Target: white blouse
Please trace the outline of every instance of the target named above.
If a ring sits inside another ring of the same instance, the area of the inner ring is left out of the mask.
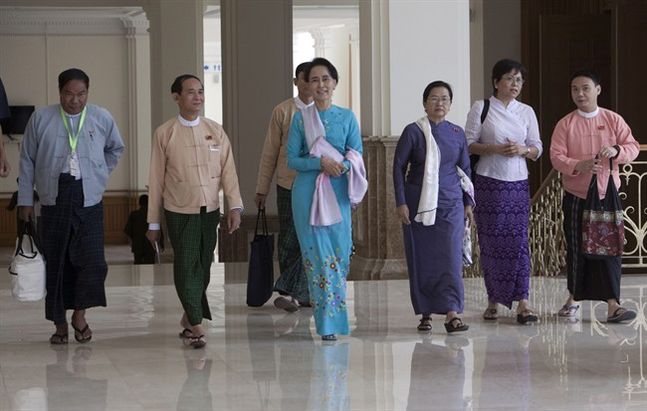
[[[490,106],[485,121],[481,125],[481,115],[484,105],[482,100],[476,101],[468,114],[465,129],[468,146],[474,143],[489,144],[504,144],[510,142],[536,148],[538,151],[537,160],[543,151],[539,131],[537,118],[532,107],[515,100],[511,101],[506,108],[502,101],[493,96],[489,98]],[[508,157],[497,154],[481,155],[476,167],[476,174],[504,181],[520,181],[528,178],[528,171],[525,158],[521,156]]]

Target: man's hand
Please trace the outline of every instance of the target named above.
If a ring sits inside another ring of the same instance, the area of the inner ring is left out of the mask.
[[[33,221],[34,211],[34,207],[32,206],[19,206],[18,209],[18,214],[20,219],[24,221]]]
[[[241,222],[241,218],[240,209],[232,209],[234,210],[230,210],[227,216],[227,223],[229,231],[227,232],[230,234],[239,229]]]
[[[256,193],[255,198],[255,203],[258,209],[262,209],[265,207],[265,203],[267,196],[266,194]]]
[[[602,148],[599,153],[599,156],[603,158],[612,158],[616,157],[619,153],[619,152],[615,147],[611,146],[607,146]]]
[[[590,172],[594,174],[598,173],[602,168],[601,164],[599,159],[591,159],[589,160],[582,160],[578,162],[575,166],[575,170],[580,173],[586,173]]]
[[[8,176],[11,170],[11,168],[8,161],[6,156],[6,152],[4,147],[4,143],[1,139],[0,141],[0,177],[4,177],[3,178]],[[1,134],[0,137],[1,138]]]
[[[146,233],[146,237],[152,245],[154,249],[157,242],[159,245],[160,235],[160,230],[150,230],[150,228]]]

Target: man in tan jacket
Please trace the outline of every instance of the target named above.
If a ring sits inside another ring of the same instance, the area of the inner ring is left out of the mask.
[[[243,207],[233,155],[229,140],[221,125],[209,119],[199,116],[204,102],[204,90],[202,82],[195,76],[186,74],[177,77],[171,87],[172,96],[179,106],[179,115],[167,121],[155,131],[151,155],[149,185],[148,230],[147,237],[156,246],[160,236],[160,209],[164,209],[169,235],[174,251],[174,283],[184,311],[181,321],[183,329],[181,336],[186,344],[200,349],[207,343],[201,323],[204,318],[211,320],[211,315],[206,295],[217,237],[217,228],[220,216],[219,201],[219,192],[222,187],[230,209],[226,216],[230,234],[240,227],[240,215]]]
[[[308,63],[301,63],[295,70],[294,84],[298,89],[298,96],[284,101],[274,108],[267,132],[258,173],[255,201],[258,208],[264,208],[267,195],[275,172],[277,176],[277,204],[280,228],[278,240],[279,245],[278,249],[279,265],[281,273],[275,284],[274,290],[281,294],[274,302],[275,306],[290,312],[298,311],[299,305],[309,306],[309,298],[308,285],[301,258],[301,252],[292,217],[291,198],[291,189],[296,172],[287,167],[286,147],[288,138],[288,134],[293,116],[301,108],[313,104],[313,99],[304,76]]]

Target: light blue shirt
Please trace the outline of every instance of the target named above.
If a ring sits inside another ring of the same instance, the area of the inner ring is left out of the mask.
[[[58,194],[58,180],[61,173],[69,169],[69,156],[71,151],[67,133],[60,115],[60,105],[56,104],[38,109],[31,117],[27,125],[21,146],[20,160],[18,206],[32,206],[34,185],[39,197],[42,206],[55,205]],[[81,172],[85,208],[99,203],[102,199],[110,173],[116,167],[125,147],[115,121],[107,110],[99,106],[88,104],[85,122],[78,140],[77,152]]]

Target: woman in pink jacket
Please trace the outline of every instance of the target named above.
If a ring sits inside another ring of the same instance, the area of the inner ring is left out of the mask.
[[[608,315],[607,322],[620,322],[630,320],[636,317],[636,313],[620,306],[621,256],[609,261],[588,259],[581,253],[582,215],[589,184],[593,173],[598,174],[598,189],[602,199],[605,195],[610,171],[617,188],[620,184],[618,165],[632,162],[638,155],[639,145],[633,136],[630,128],[621,116],[612,111],[597,106],[597,99],[602,90],[597,75],[590,70],[579,70],[571,78],[571,96],[577,108],[558,122],[552,136],[550,151],[550,157],[554,168],[561,172],[565,192],[563,201],[564,229],[567,245],[567,280],[569,296],[565,304],[559,311],[558,315],[562,317],[576,317],[579,307],[575,300],[599,300],[608,302]],[[613,170],[609,169],[609,158],[613,159]]]

